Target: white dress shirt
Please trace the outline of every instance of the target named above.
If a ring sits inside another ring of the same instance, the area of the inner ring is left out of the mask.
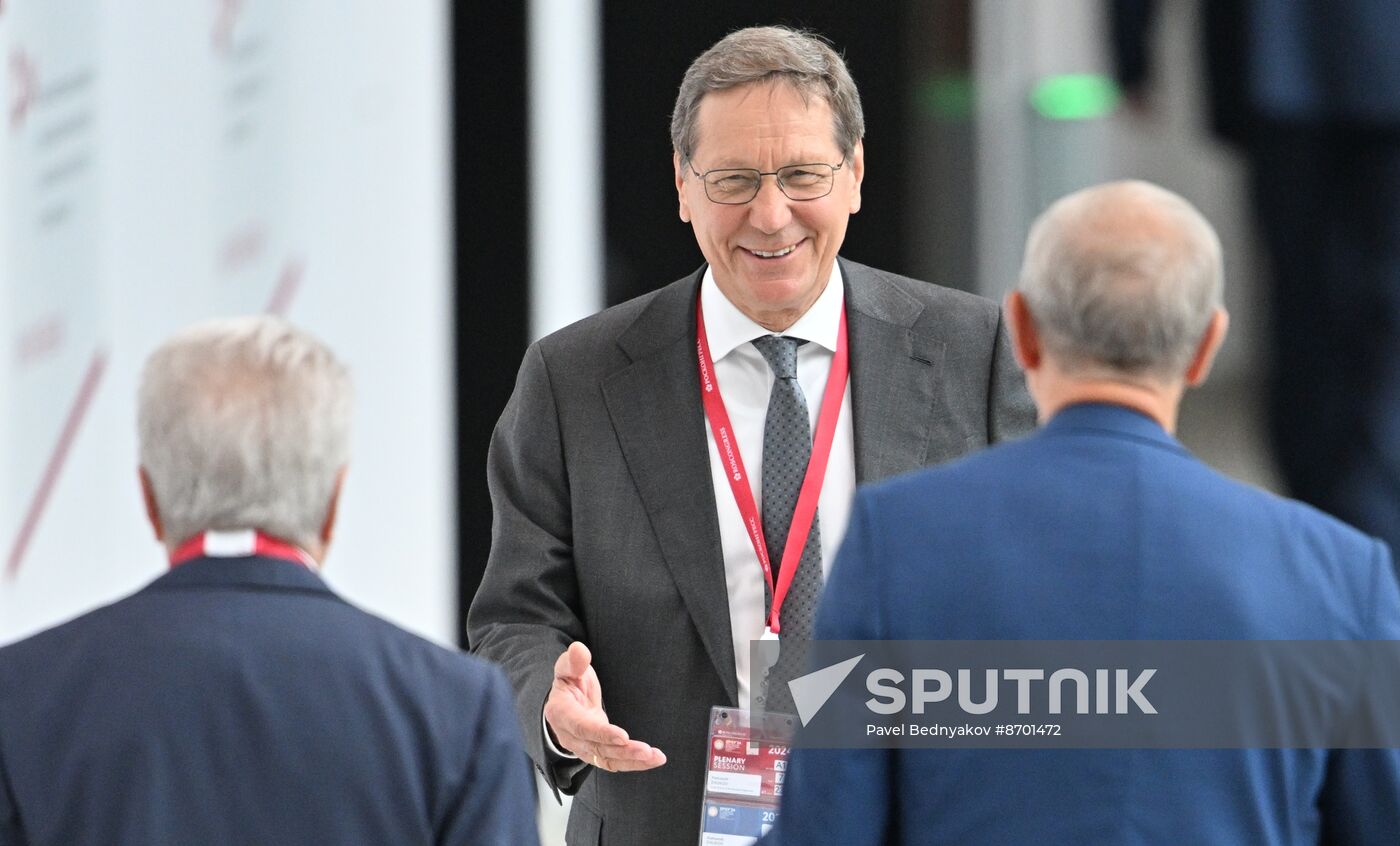
[[[814,305],[783,333],[773,333],[748,318],[721,293],[708,267],[702,282],[700,296],[715,375],[742,455],[755,503],[762,510],[762,465],[764,426],[770,393],[776,376],[751,341],[766,335],[779,334],[808,341],[797,350],[797,377],[808,406],[813,433],[835,351],[845,292],[839,266],[834,263],[831,278]],[[750,707],[749,670],[751,641],[759,638],[765,629],[765,578],[731,490],[728,476],[706,420],[707,445],[725,568],[740,708]],[[818,507],[823,577],[828,573],[846,529],[856,484],[851,401],[848,376]]]
[[[786,331],[775,334],[751,320],[724,296],[707,267],[699,292],[715,374],[746,469],[756,507],[762,509],[762,461],[765,417],[775,375],[751,341],[766,335],[779,334],[808,341],[797,350],[797,377],[808,406],[811,429],[815,433],[816,423],[835,352],[845,295],[840,266],[834,264],[830,280],[815,304]],[[706,438],[725,569],[738,687],[738,707],[750,708],[750,642],[760,638],[765,628],[765,579],[730,486],[729,480],[707,419]],[[818,507],[823,577],[828,573],[846,529],[856,484],[852,413],[848,375]],[[549,749],[562,757],[577,758],[554,744],[545,720],[545,741]]]

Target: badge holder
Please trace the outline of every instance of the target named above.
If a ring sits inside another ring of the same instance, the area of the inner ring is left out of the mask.
[[[776,821],[786,776],[790,745],[797,725],[795,716],[770,712],[754,712],[728,707],[713,707],[711,713],[708,741],[706,782],[702,810],[700,846],[749,846],[772,828]]]

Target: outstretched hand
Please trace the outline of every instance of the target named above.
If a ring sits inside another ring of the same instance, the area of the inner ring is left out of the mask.
[[[641,771],[658,767],[667,762],[663,752],[640,741],[632,740],[624,729],[610,723],[603,708],[600,683],[591,664],[591,653],[582,642],[574,642],[559,656],[554,669],[554,682],[544,708],[544,717],[559,746],[588,763],[611,772]]]

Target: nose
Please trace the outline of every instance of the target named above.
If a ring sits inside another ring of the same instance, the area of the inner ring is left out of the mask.
[[[764,175],[757,194],[749,204],[749,214],[750,224],[755,228],[767,234],[776,233],[788,225],[792,218],[790,201],[778,186],[775,175]]]

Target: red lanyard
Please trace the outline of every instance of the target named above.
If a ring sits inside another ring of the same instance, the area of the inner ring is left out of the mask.
[[[796,572],[813,523],[846,387],[848,363],[846,316],[843,307],[840,317],[837,346],[825,388],[808,466],[794,511],[781,563],[778,582],[775,586],[760,516],[749,485],[739,446],[714,374],[701,303],[697,299],[697,353],[703,405],[718,452],[725,464],[732,493],[745,524],[773,600],[768,622],[768,630],[775,635],[780,633],[780,610]]]
[[[314,569],[314,559],[299,547],[255,530],[239,530],[235,531],[209,531],[198,534],[181,543],[170,557],[171,568],[200,557],[238,557],[257,556],[282,559]]]

